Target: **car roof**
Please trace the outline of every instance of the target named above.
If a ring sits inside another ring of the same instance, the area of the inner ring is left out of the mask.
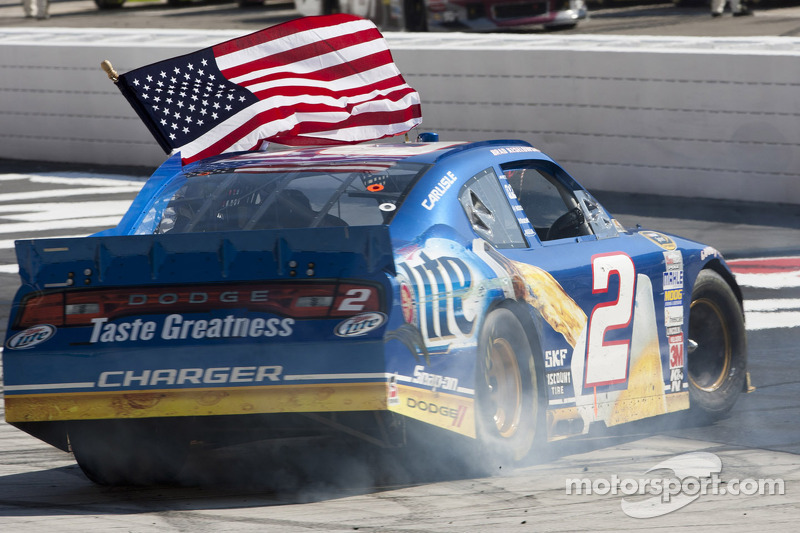
[[[188,165],[184,171],[193,172],[214,169],[247,167],[252,170],[256,170],[260,167],[269,168],[273,171],[278,170],[290,171],[329,165],[336,166],[369,161],[379,161],[392,164],[403,161],[425,164],[433,164],[451,155],[472,151],[496,154],[514,152],[540,152],[527,142],[518,140],[495,140],[476,142],[388,143],[306,147],[296,148],[287,147],[276,150],[242,152],[235,154],[226,154]]]

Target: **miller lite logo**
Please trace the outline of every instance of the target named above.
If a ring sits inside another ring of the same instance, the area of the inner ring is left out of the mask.
[[[56,330],[54,326],[47,324],[44,324],[31,327],[14,335],[7,340],[6,344],[6,348],[18,350],[31,348],[39,344],[44,342],[50,338],[55,334]]]
[[[369,312],[354,316],[343,321],[336,326],[334,332],[337,336],[344,337],[351,337],[363,335],[378,328],[384,324],[386,320],[386,314],[375,312]]]

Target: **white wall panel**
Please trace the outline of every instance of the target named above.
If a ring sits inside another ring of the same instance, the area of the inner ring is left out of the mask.
[[[589,188],[690,196],[800,203],[800,68],[800,38],[726,38],[547,35],[386,34],[396,60],[409,83],[420,92],[423,102],[423,131],[439,131],[442,140],[481,140],[489,138],[523,138],[555,158]],[[236,37],[240,32],[157,30],[87,30],[57,29],[0,29],[0,157],[157,166],[165,156],[99,66],[100,60],[109,59],[120,72]]]

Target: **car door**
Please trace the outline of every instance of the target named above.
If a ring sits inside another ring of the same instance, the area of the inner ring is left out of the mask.
[[[517,264],[523,272],[538,268],[551,276],[557,283],[544,292],[546,277],[530,277],[525,280],[553,304],[538,307],[545,325],[540,334],[543,353],[544,379],[549,409],[580,414],[584,431],[590,423],[600,421],[610,425],[671,411],[665,389],[669,368],[667,346],[666,316],[661,282],[667,258],[663,244],[643,238],[639,234],[620,231],[601,205],[556,164],[542,160],[524,160],[501,165],[500,179],[529,243],[528,248],[503,250],[503,254]],[[571,329],[564,326],[562,317],[548,315],[574,314]]]

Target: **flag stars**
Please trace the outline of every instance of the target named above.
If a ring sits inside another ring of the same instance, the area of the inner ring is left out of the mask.
[[[165,71],[162,71],[159,73],[160,77],[165,78],[166,78],[167,75]]]
[[[146,78],[146,79],[148,82],[152,82],[153,81],[153,77],[150,75],[149,74]]]
[[[180,73],[180,69],[177,67],[176,66],[173,70],[173,72],[177,75],[181,74]]]
[[[138,87],[140,84],[139,80],[138,79],[134,79],[132,83],[133,83],[133,85]]]
[[[194,70],[194,65],[191,63],[189,63],[187,67],[188,67],[189,70]]]
[[[226,105],[225,108],[226,111],[231,111],[232,107],[231,105]]]

